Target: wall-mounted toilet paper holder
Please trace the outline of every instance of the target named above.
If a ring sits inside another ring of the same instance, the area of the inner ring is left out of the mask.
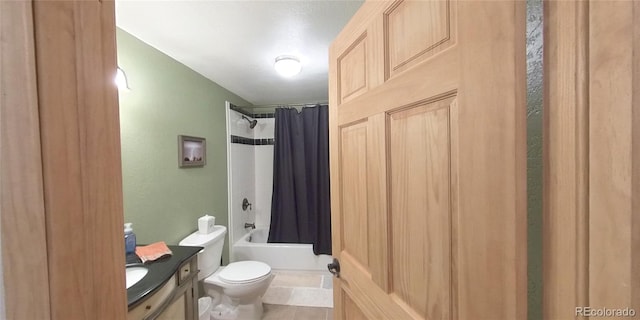
[[[242,207],[243,211],[246,211],[248,207],[249,209],[250,210],[251,210],[251,206],[253,206],[249,202],[247,198],[244,198],[242,203]]]

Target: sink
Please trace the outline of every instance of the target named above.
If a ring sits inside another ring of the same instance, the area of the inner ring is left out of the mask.
[[[148,269],[145,267],[137,266],[135,267],[130,267],[126,268],[126,286],[127,290],[129,288],[138,282],[143,279],[148,272]]]

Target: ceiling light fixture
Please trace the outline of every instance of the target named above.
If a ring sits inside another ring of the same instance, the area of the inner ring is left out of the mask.
[[[300,61],[297,57],[293,56],[288,56],[284,55],[276,58],[274,66],[275,70],[281,75],[285,77],[292,77],[300,72],[302,67]]]
[[[115,82],[117,86],[118,89],[122,91],[127,91],[131,88],[129,88],[127,79],[126,75],[123,70],[119,67],[118,66],[115,78]]]

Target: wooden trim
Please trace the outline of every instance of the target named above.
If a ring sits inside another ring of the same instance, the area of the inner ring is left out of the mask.
[[[546,319],[577,319],[574,307],[611,308],[633,308],[637,313],[640,309],[640,279],[636,276],[640,270],[640,223],[638,214],[640,178],[640,117],[638,113],[640,68],[638,61],[640,50],[640,4],[628,1],[602,3],[598,1],[554,2],[545,5],[545,63],[544,232],[544,293],[543,312]]]
[[[588,233],[588,197],[589,193],[588,172],[588,20],[589,3],[585,1],[547,1],[544,7],[544,80],[544,89],[543,176],[543,318],[548,319],[575,319],[575,306],[588,306],[588,252],[589,248]]]
[[[632,57],[632,72],[633,74],[632,87],[632,106],[632,158],[631,163],[634,164],[632,168],[632,247],[637,252],[637,248],[640,248],[640,213],[640,197],[639,193],[640,189],[640,161],[640,111],[638,107],[640,104],[640,1],[634,1],[633,9],[633,32],[632,37],[634,44]],[[640,310],[640,277],[637,276],[640,272],[640,256],[636,253],[632,256],[631,273],[636,276],[632,277],[631,305],[636,311]]]
[[[32,5],[31,1],[0,1],[0,132],[0,141],[1,237],[6,313],[0,315],[4,319],[50,319],[49,280],[48,272],[42,170],[36,71],[33,26]]]
[[[122,185],[119,126],[119,113],[116,89],[112,80],[116,72],[115,16],[114,1],[40,1],[34,2],[34,12],[39,100],[47,235],[47,245],[50,281],[51,314],[53,319],[125,319],[127,310],[124,276]]]
[[[515,258],[519,262],[514,264],[515,273],[514,277],[516,298],[515,299],[515,315],[517,319],[523,319],[527,317],[528,311],[528,273],[527,268],[528,264],[527,243],[528,236],[527,215],[527,118],[527,46],[526,27],[527,15],[526,2],[520,1],[514,5],[513,10],[517,28],[512,35],[515,46],[513,54],[514,65],[515,93],[514,101],[516,110],[513,115],[515,119],[514,172],[516,179],[513,184],[515,188],[515,212],[513,227],[516,234],[514,238],[515,244],[512,248]]]
[[[339,168],[340,155],[340,130],[338,124],[338,113],[339,97],[340,91],[338,78],[335,76],[329,76],[329,139],[330,161],[330,168]],[[341,185],[340,181],[341,173],[336,170],[331,170],[330,175],[331,201],[331,212],[339,212],[341,203],[340,192]],[[333,277],[333,302],[334,304],[333,315],[336,320],[344,319],[343,292],[340,279]],[[339,219],[331,218],[332,238],[332,253],[333,257],[339,260],[341,259],[342,243],[342,223]],[[329,75],[338,75],[339,67],[336,56],[341,51],[336,51],[333,47],[330,49],[329,70]]]
[[[576,132],[576,149],[577,153],[574,158],[578,174],[575,181],[576,195],[576,221],[575,230],[577,237],[575,244],[575,249],[577,256],[575,275],[576,305],[589,305],[588,293],[589,281],[588,275],[589,271],[589,209],[588,202],[590,192],[589,187],[589,144],[588,140],[589,130],[589,112],[588,107],[589,103],[588,86],[589,73],[588,68],[589,51],[588,46],[589,41],[587,33],[588,23],[589,5],[587,1],[576,2],[577,10],[576,28],[578,49],[575,53],[577,58],[575,75],[576,83],[576,104],[575,117],[578,121],[575,128]]]
[[[589,192],[589,302],[594,307],[624,308],[632,305],[632,291],[638,289],[631,287],[632,279],[638,276],[631,273],[632,260],[640,255],[639,248],[633,246],[632,235],[634,216],[632,209],[632,173],[634,165],[632,161],[633,95],[633,71],[633,24],[634,20],[633,1],[626,1],[602,3],[594,0],[590,3],[589,18]]]

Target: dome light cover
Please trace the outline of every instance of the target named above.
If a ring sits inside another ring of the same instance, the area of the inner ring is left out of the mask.
[[[278,73],[284,77],[291,77],[297,74],[301,71],[302,67],[300,61],[297,57],[291,56],[278,56],[275,60],[274,68]]]

